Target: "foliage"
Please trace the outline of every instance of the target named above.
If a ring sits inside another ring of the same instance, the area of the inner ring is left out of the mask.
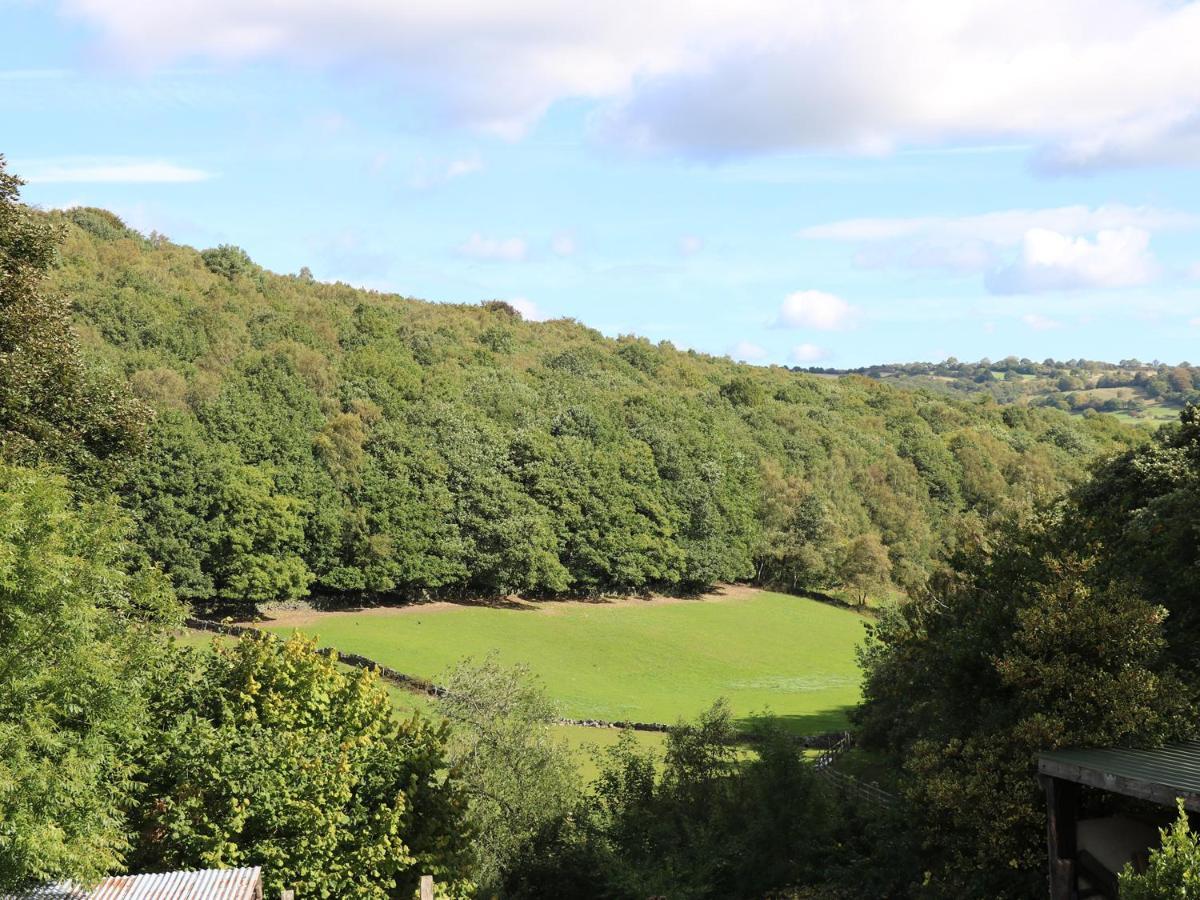
[[[859,606],[864,606],[869,596],[887,590],[891,573],[891,563],[886,550],[879,538],[874,533],[860,536],[849,543],[839,564],[837,575],[842,584],[852,592]]]
[[[0,457],[21,464],[50,462],[79,477],[81,485],[101,486],[112,478],[122,459],[139,446],[148,408],[128,395],[113,379],[97,372],[84,361],[71,325],[71,306],[45,284],[63,228],[18,203],[20,180],[6,172],[4,158],[0,155]]]
[[[1167,612],[1106,575],[1098,559],[1071,550],[1076,520],[1062,512],[1006,529],[991,552],[979,549],[956,560],[958,575],[880,621],[863,654],[866,678],[861,719],[867,739],[889,751],[908,776],[905,784],[910,813],[923,839],[925,856],[938,896],[1028,897],[1044,879],[1043,802],[1034,780],[1036,752],[1064,747],[1152,744],[1187,731],[1191,695],[1169,667],[1162,625]]]
[[[1165,625],[1171,653],[1180,670],[1200,686],[1200,607],[1194,600],[1200,593],[1200,546],[1196,540],[1200,502],[1200,408],[1187,407],[1176,426],[1163,426],[1150,444],[1119,455],[1098,467],[1094,477],[1078,488],[1072,501],[1073,531],[1079,544],[1102,549],[1097,559],[1105,579],[1128,581],[1139,594],[1165,606],[1170,614]]]
[[[464,660],[438,681],[446,689],[438,708],[452,726],[447,756],[469,801],[468,816],[475,836],[472,845],[478,882],[486,888],[500,882],[528,843],[549,823],[568,812],[578,792],[576,763],[570,751],[549,729],[558,717],[553,703],[525,667],[503,668],[491,655],[480,664]]]
[[[920,362],[871,366],[850,370],[811,367],[808,371],[831,375],[857,374],[901,386],[950,394],[984,396],[1000,402],[1047,407],[1085,414],[1112,413],[1157,424],[1165,414],[1170,419],[1182,405],[1200,403],[1200,370],[1185,362],[1173,366],[1156,360],[1148,364],[1132,358],[1115,363],[1083,359],[1057,360],[1050,358],[1040,362],[1013,356],[997,361],[983,359],[973,363],[950,358],[939,363]]]
[[[197,252],[162,239],[145,240],[99,211],[41,214],[21,210],[22,221],[63,230],[66,239],[49,287],[74,299],[77,326],[90,358],[127,380],[164,420],[149,432],[150,448],[121,488],[153,554],[189,601],[218,607],[348,591],[406,595],[551,595],[698,589],[719,581],[752,578],[798,590],[828,588],[855,541],[874,536],[886,551],[895,585],[916,590],[937,571],[940,557],[980,524],[1070,485],[1082,474],[1086,456],[1140,440],[1132,431],[1039,408],[1008,418],[1002,408],[893,389],[862,378],[822,379],[777,368],[750,367],[629,337],[613,341],[572,321],[527,322],[502,300],[471,307],[429,303],[262,271],[234,247]],[[230,517],[232,499],[247,500],[245,522]],[[985,460],[967,448],[987,446]]]
[[[1147,870],[1141,874],[1136,873],[1128,863],[1119,875],[1119,889],[1122,900],[1193,900],[1200,895],[1200,835],[1192,832],[1183,801],[1178,801],[1178,818],[1169,829],[1161,829],[1161,846],[1151,851]]]
[[[507,887],[509,896],[546,896],[569,889],[570,896],[620,898],[667,896],[674,898],[755,897],[815,878],[828,838],[829,809],[796,745],[777,729],[758,734],[754,759],[741,759],[729,710],[720,701],[692,723],[680,723],[670,733],[661,772],[653,756],[640,750],[628,737],[610,749],[588,803],[546,831],[519,868],[515,866]]]
[[[120,866],[127,842],[122,812],[132,793],[136,770],[124,749],[155,725],[147,717],[141,689],[155,658],[157,629],[176,614],[166,580],[158,572],[128,568],[127,522],[111,503],[100,501],[76,506],[64,478],[28,469],[0,466],[0,889],[55,878],[95,879]]]
[[[389,697],[372,672],[343,673],[330,655],[317,653],[313,642],[297,635],[285,643],[270,636],[252,635],[203,653],[184,649],[156,673],[149,708],[164,730],[142,745],[141,792],[130,823],[138,842],[129,859],[136,868],[152,870],[263,865],[268,893],[287,887],[311,897],[410,898],[421,874],[434,874],[445,896],[467,896],[472,886],[464,880],[470,834],[464,823],[465,798],[453,774],[444,774],[446,730],[415,717],[399,723],[393,718]]]

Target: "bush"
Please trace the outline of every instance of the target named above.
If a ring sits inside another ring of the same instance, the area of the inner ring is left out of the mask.
[[[1119,892],[1122,900],[1193,900],[1200,897],[1200,834],[1192,832],[1182,800],[1179,800],[1179,816],[1170,828],[1161,830],[1161,846],[1150,854],[1149,865],[1145,873],[1138,875],[1128,863],[1119,876]]]

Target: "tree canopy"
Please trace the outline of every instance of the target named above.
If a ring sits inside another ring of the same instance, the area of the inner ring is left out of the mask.
[[[852,375],[838,380],[733,362],[631,337],[610,339],[571,320],[526,323],[509,304],[440,305],[265,271],[232,246],[201,252],[156,237],[146,239],[101,210],[79,209],[29,218],[66,236],[50,286],[72,298],[82,345],[94,363],[122,377],[157,414],[145,452],[127,472],[122,490],[148,552],[165,567],[182,598],[213,607],[349,592],[400,595],[551,595],[689,589],[747,577],[794,589],[823,588],[852,580],[871,589],[918,589],[937,568],[941,557],[988,520],[1073,484],[1092,455],[1128,446],[1146,437],[1105,417],[1084,420],[1051,410],[1019,409],[905,391]]]

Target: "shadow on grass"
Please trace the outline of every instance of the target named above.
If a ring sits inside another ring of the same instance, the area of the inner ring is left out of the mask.
[[[749,734],[773,727],[778,727],[790,734],[798,736],[820,735],[848,730],[851,726],[850,713],[854,709],[854,705],[844,705],[810,713],[777,715],[769,711],[736,718],[733,722],[739,730]]]

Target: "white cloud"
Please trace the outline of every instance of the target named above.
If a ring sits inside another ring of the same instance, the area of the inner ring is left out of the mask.
[[[1190,319],[1188,324],[1192,327],[1200,327],[1200,317],[1195,317]]]
[[[525,260],[527,254],[527,243],[519,237],[501,238],[490,238],[476,232],[457,248],[459,254],[472,259],[513,262]]]
[[[1136,228],[1149,231],[1200,227],[1200,215],[1146,206],[1134,207],[1118,204],[1093,207],[1078,205],[1038,209],[1013,209],[966,216],[935,216],[900,218],[863,218],[837,221],[803,228],[798,234],[804,238],[868,243],[905,239],[932,241],[976,241],[1003,246],[1019,244],[1031,229],[1050,229],[1064,234],[1079,235],[1123,228]]]
[[[565,232],[561,232],[552,236],[551,243],[551,250],[556,256],[563,257],[568,257],[574,255],[578,249],[577,243],[575,239],[571,234]]]
[[[760,361],[766,358],[768,354],[766,349],[750,341],[742,340],[729,347],[729,355],[736,360],[752,362],[756,361]]]
[[[408,184],[415,190],[426,190],[446,183],[453,180],[483,171],[484,165],[482,158],[477,152],[460,158],[446,159],[418,159]]]
[[[990,289],[1001,294],[1079,287],[1120,287],[1148,283],[1160,273],[1148,247],[1152,232],[1200,228],[1200,216],[1168,209],[1113,204],[1091,207],[1081,205],[1039,209],[1011,209],[976,215],[849,219],[812,226],[799,231],[801,238],[858,243],[853,261],[862,268],[934,269],[950,274],[983,274]]]
[[[988,275],[987,287],[995,293],[1020,293],[1093,287],[1106,288],[1127,287],[1149,283],[1158,275],[1158,266],[1149,250],[1149,234],[1144,230],[1133,228],[1100,231],[1094,241],[1083,237],[1073,237],[1051,230],[1038,228],[1026,232],[1018,259]]]
[[[543,321],[547,318],[540,310],[536,303],[524,297],[518,297],[507,301],[512,307],[518,311],[525,320],[530,321]]]
[[[1057,321],[1038,313],[1030,313],[1022,316],[1022,321],[1030,328],[1037,331],[1043,331],[1055,329],[1061,327],[1061,323]]]
[[[703,239],[695,235],[686,235],[679,240],[679,251],[682,256],[690,256],[694,255],[702,250],[704,245]]]
[[[1200,4],[1146,0],[930,0],[896,3],[891,0],[814,0],[800,5],[784,0],[663,0],[654,4],[624,0],[588,5],[519,0],[510,3],[361,0],[330,4],[321,0],[63,0],[65,12],[96,27],[111,58],[150,65],[200,58],[225,62],[278,59],[381,76],[453,120],[514,138],[560,99],[589,98],[602,102],[596,131],[624,143],[708,156],[816,148],[875,154],[900,145],[1034,143],[1036,165],[1057,171],[1104,165],[1200,161]]]
[[[483,164],[481,159],[477,153],[476,155],[450,161],[445,170],[445,177],[448,180],[479,172],[483,170]]]
[[[836,295],[816,290],[795,291],[786,297],[780,309],[777,321],[778,327],[801,328],[810,328],[818,330],[839,330],[852,324],[857,313],[857,309]]]
[[[20,163],[19,168],[25,181],[35,184],[40,183],[186,183],[202,181],[212,178],[212,173],[163,161],[131,160],[71,159],[58,161],[47,160],[39,161],[33,160]],[[12,168],[17,169],[18,164],[14,163]]]
[[[822,360],[828,357],[828,351],[824,348],[811,343],[804,343],[792,348],[791,355],[793,361],[799,364],[812,363]]]
[[[0,81],[36,81],[66,78],[71,74],[69,70],[64,69],[42,68],[40,69],[18,69],[0,70]]]

